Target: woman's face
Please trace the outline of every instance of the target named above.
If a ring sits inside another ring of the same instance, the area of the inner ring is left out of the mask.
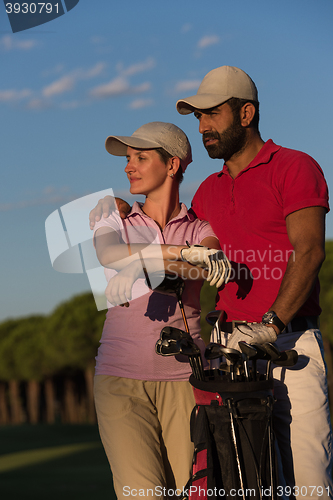
[[[168,167],[161,159],[158,153],[154,150],[139,150],[128,147],[127,150],[127,163],[125,171],[130,182],[130,192],[133,194],[140,194],[147,195],[159,189],[164,183],[168,176]]]

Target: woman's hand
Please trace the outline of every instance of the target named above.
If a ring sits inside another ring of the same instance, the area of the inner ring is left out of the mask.
[[[142,265],[141,261],[134,261],[119,272],[117,275],[110,279],[110,280],[105,291],[105,294],[109,302],[114,306],[118,305],[122,306],[129,307],[129,302],[132,297],[132,288],[135,281],[140,277],[144,277],[143,272]]]

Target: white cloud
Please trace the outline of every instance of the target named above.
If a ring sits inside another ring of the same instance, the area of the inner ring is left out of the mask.
[[[39,110],[46,109],[52,107],[52,105],[50,101],[45,99],[35,98],[33,98],[27,103],[25,107],[28,109],[33,110]]]
[[[135,74],[143,72],[148,70],[154,67],[155,65],[155,61],[153,58],[149,58],[145,61],[141,62],[131,65],[126,69],[122,69],[121,65],[118,65],[118,69],[121,75],[126,76],[132,76]]]
[[[0,90],[0,101],[6,102],[10,101],[12,102],[16,101],[16,102],[26,98],[32,95],[32,91],[28,89],[24,89],[20,90],[8,89],[10,90]]]
[[[148,107],[152,105],[154,101],[151,99],[136,99],[129,104],[129,108],[132,109],[142,109]]]
[[[131,86],[128,80],[122,76],[118,76],[109,82],[105,84],[97,86],[90,91],[90,95],[95,98],[107,98],[122,95],[145,92],[149,90],[151,86],[149,82],[147,82],[137,86]]]
[[[202,80],[185,80],[177,83],[175,87],[175,92],[179,93],[181,92],[185,92],[195,90],[197,90],[200,85],[201,81]]]
[[[149,82],[145,82],[140,85],[132,87],[131,88],[131,93],[141,93],[149,91],[151,89],[151,85]]]
[[[127,93],[130,87],[128,82],[125,78],[121,77],[117,77],[107,83],[100,85],[92,89],[89,93],[94,97],[103,98],[110,97]]]
[[[4,35],[0,40],[0,49],[7,50],[5,51],[16,50],[30,50],[36,46],[37,46],[37,42],[36,41],[31,39],[29,40],[23,40],[19,38],[14,37],[10,35]]]
[[[94,98],[107,98],[122,95],[124,95],[147,92],[151,87],[151,83],[147,82],[137,85],[132,85],[129,80],[129,77],[147,71],[155,66],[155,60],[152,58],[148,58],[144,61],[140,62],[131,65],[126,68],[121,62],[116,67],[118,75],[107,83],[97,86],[90,91],[90,95]]]
[[[151,57],[144,61],[131,65],[126,68],[119,68],[119,75],[108,82],[94,87],[86,95],[84,99],[70,99],[66,102],[55,101],[54,99],[72,91],[77,87],[80,81],[87,80],[100,77],[108,65],[104,62],[99,62],[88,68],[77,68],[57,78],[54,77],[55,74],[63,73],[63,67],[59,63],[43,75],[48,76],[54,75],[52,81],[35,92],[28,89],[14,90],[16,89],[8,89],[0,90],[0,102],[9,102],[13,103],[24,99],[28,99],[24,106],[28,110],[42,110],[56,105],[64,109],[73,109],[83,105],[88,105],[92,98],[107,98],[122,95],[141,94],[150,90],[151,86],[150,82],[146,82],[135,84],[131,83],[130,76],[143,72],[153,67],[155,63]],[[137,109],[140,107],[145,107],[151,104],[148,100],[132,102],[133,109]]]
[[[202,49],[207,47],[213,45],[217,44],[220,40],[220,37],[216,35],[212,35],[210,36],[206,36],[201,38],[198,43],[198,48]]]
[[[75,76],[73,75],[66,75],[68,76],[64,76],[47,86],[42,90],[42,94],[46,97],[50,97],[54,95],[61,94],[68,91],[72,90],[75,84],[76,80]]]
[[[49,97],[67,92],[73,89],[78,81],[88,79],[94,78],[102,73],[106,66],[106,63],[100,62],[88,69],[78,69],[74,70],[68,74],[56,80],[47,86],[42,90],[42,94],[46,97]]]
[[[96,65],[89,69],[85,71],[81,71],[80,74],[81,74],[81,78],[88,79],[93,78],[100,75],[106,67],[106,65],[104,62],[100,62],[96,64]]]

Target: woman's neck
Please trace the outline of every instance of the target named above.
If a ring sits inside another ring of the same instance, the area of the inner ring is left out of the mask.
[[[173,218],[179,214],[180,210],[179,196],[178,185],[176,190],[174,188],[168,196],[160,196],[157,194],[147,196],[144,204],[142,208],[143,212],[157,223],[162,230],[163,230],[168,222]]]

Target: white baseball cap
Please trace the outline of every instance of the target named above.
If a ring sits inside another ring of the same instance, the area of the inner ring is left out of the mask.
[[[200,85],[196,95],[188,97],[182,100],[178,100],[176,106],[179,113],[184,115],[192,113],[196,109],[209,109],[222,104],[226,101],[233,97],[258,102],[258,94],[257,89],[254,83],[247,73],[237,67],[229,66],[222,66],[211,71],[205,76]]]
[[[137,149],[153,149],[162,148],[173,156],[178,156],[181,162],[182,171],[185,172],[186,168],[192,161],[191,145],[185,133],[180,128],[173,124],[165,122],[151,122],[142,126],[133,133],[132,136],[110,136],[106,139],[105,146],[107,151],[111,154],[117,156],[127,156],[127,146]]]

